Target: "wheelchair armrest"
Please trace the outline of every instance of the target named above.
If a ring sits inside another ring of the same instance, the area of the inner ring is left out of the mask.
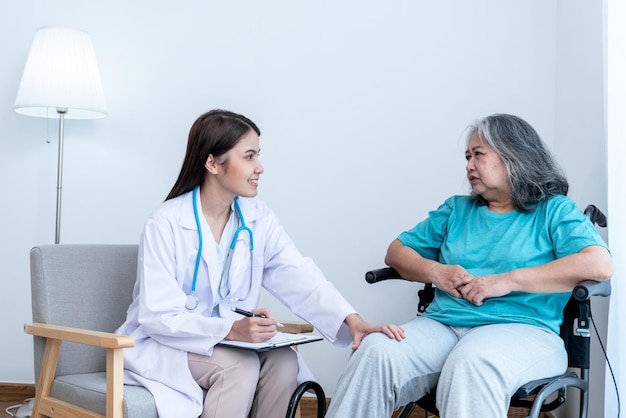
[[[611,286],[610,281],[599,282],[588,280],[590,281],[585,281],[579,284],[573,289],[572,294],[575,299],[579,301],[589,300],[591,296],[601,296],[605,297],[610,295],[611,291]]]
[[[365,280],[371,284],[386,280],[396,279],[405,280],[396,270],[390,267],[386,267],[369,271],[365,275]],[[434,300],[435,289],[432,283],[426,283],[423,289],[418,291],[419,302],[418,305],[418,316],[425,312],[430,303]]]
[[[404,280],[394,269],[390,267],[385,267],[387,268],[382,268],[369,271],[365,274],[365,280],[371,284],[379,282],[385,280],[393,279],[397,279]]]

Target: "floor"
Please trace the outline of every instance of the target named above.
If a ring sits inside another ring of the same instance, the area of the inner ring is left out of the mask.
[[[316,405],[314,402],[309,403],[307,402],[301,410],[301,418],[317,418]],[[0,418],[8,418],[12,416],[6,413],[6,408],[14,405],[19,402],[0,402]],[[414,411],[410,417],[411,418],[420,418],[424,417],[423,412],[419,413]],[[397,414],[393,415],[397,417]]]
[[[316,405],[314,402],[305,402],[305,404],[301,406],[301,418],[317,418]],[[13,405],[18,404],[18,402],[0,402],[0,418],[9,418],[12,416],[7,413],[5,409]],[[412,418],[423,418],[427,416],[424,412],[416,408],[409,417]],[[516,412],[510,411],[509,416],[510,417],[526,416],[524,415],[517,415]],[[551,417],[550,413],[541,416],[544,417]],[[398,412],[394,413],[394,417],[398,416]]]
[[[4,418],[11,417],[6,411],[7,408],[14,405],[19,404],[19,402],[0,402],[0,418]],[[10,411],[15,412],[15,408]]]
[[[304,403],[301,403],[301,418],[317,418],[317,408],[315,402],[309,402],[305,401]],[[528,411],[523,408],[511,408],[509,411],[508,418],[517,418],[526,417]],[[412,412],[409,418],[423,418],[432,417],[432,414],[427,413],[418,407],[416,407]],[[546,413],[541,413],[539,418],[553,418],[552,414]],[[397,410],[392,416],[392,418],[396,418],[402,410]]]
[[[300,405],[301,418],[317,418],[317,405],[316,400],[308,399],[304,398]],[[424,418],[432,416],[426,413],[421,409],[416,407],[408,418]],[[400,410],[395,412],[392,416],[392,418],[396,418],[401,411]],[[329,402],[327,399],[327,405]]]

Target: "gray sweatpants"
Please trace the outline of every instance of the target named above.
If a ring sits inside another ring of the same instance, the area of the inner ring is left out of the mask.
[[[327,418],[346,417],[366,417],[379,418],[390,417],[394,410],[425,395],[432,388],[437,386],[437,403],[441,418],[506,418],[510,398],[520,385],[532,380],[555,375],[565,372],[567,365],[567,355],[560,337],[551,331],[534,326],[519,324],[498,324],[467,328],[450,327],[428,318],[420,317],[402,326],[406,332],[406,338],[399,342],[378,333],[368,335],[358,349],[353,353],[333,395]]]

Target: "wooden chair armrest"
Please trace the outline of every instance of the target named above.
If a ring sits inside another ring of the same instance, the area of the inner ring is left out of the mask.
[[[99,347],[106,349],[106,418],[123,418],[123,348],[134,347],[134,337],[52,324],[33,323],[24,325],[25,332],[34,336],[46,338],[46,342],[32,415],[34,418],[53,417],[68,417],[105,418],[100,415],[80,407],[65,402],[52,397],[51,392],[62,342],[70,342]]]
[[[105,348],[128,348],[134,346],[134,338],[129,336],[121,335],[105,332],[89,330],[59,325],[38,323],[24,324],[25,333],[35,336],[55,339]]]

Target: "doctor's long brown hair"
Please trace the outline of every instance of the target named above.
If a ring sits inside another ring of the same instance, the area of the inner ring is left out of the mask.
[[[165,200],[171,199],[192,190],[203,182],[206,175],[205,164],[210,154],[215,158],[223,156],[237,144],[239,140],[253,129],[260,137],[260,131],[256,124],[246,117],[236,113],[224,110],[214,109],[198,117],[190,129],[185,157],[177,180]]]

